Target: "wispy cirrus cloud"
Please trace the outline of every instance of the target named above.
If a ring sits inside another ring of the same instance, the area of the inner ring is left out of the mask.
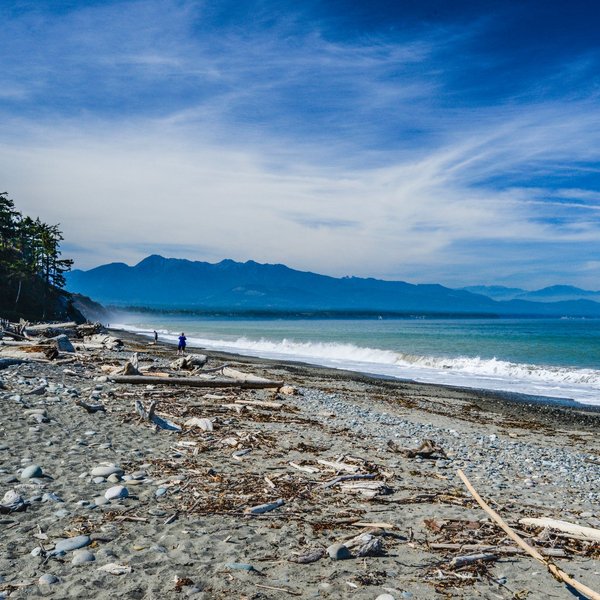
[[[336,274],[369,275],[453,284],[505,282],[526,285],[566,282],[589,286],[600,273],[600,222],[600,117],[598,107],[598,54],[591,35],[563,47],[568,31],[563,28],[550,48],[542,34],[557,23],[553,12],[539,21],[540,39],[528,39],[521,24],[530,14],[521,7],[474,12],[459,7],[432,20],[411,7],[388,13],[388,27],[374,17],[364,20],[359,6],[340,14],[310,1],[301,7],[262,2],[245,5],[168,0],[83,2],[60,12],[51,1],[22,10],[1,8],[6,33],[0,44],[0,154],[1,181],[24,210],[62,223],[80,267],[116,260],[136,261],[153,252],[215,260],[226,257],[274,262]],[[511,47],[500,36],[510,25],[519,34]],[[544,49],[544,61],[535,60],[535,48]]]

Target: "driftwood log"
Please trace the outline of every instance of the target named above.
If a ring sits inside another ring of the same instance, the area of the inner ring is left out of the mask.
[[[207,379],[195,377],[165,377],[143,376],[112,376],[111,380],[116,383],[149,385],[147,384],[160,385],[189,386],[194,387],[219,388],[236,388],[249,389],[278,388],[282,386],[284,382],[266,380],[262,381],[238,381],[227,379]]]
[[[600,542],[600,529],[581,526],[564,521],[548,518],[525,518],[519,520],[519,523],[528,527],[541,527],[571,535],[580,540],[595,542]]]

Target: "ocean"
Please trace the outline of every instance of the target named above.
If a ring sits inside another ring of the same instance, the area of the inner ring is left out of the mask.
[[[600,406],[600,319],[571,319],[371,318],[367,319],[275,318],[222,318],[198,316],[147,313],[121,315],[113,326],[148,335],[156,328],[161,340],[176,341],[181,332],[185,332],[189,346],[289,361],[296,361],[408,380],[530,395],[546,401],[554,399],[569,400],[583,404]]]

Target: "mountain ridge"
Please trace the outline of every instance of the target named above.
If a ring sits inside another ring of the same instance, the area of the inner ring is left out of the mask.
[[[500,302],[483,295],[459,289],[448,288],[438,284],[413,284],[402,281],[388,281],[371,278],[349,277],[338,278],[306,271],[295,270],[282,264],[263,264],[250,260],[242,263],[228,259],[215,263],[168,258],[157,255],[150,255],[132,267],[120,262],[106,264],[87,271],[75,270],[67,275],[67,286],[70,291],[86,295],[104,304],[156,308],[246,311],[251,310],[371,311],[425,313],[438,313],[512,315],[600,316],[600,304],[589,300],[536,303],[518,299]]]

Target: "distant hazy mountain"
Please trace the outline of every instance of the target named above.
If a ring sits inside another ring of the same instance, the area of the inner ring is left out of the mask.
[[[496,300],[511,300],[516,299],[537,302],[551,302],[585,300],[600,302],[600,291],[592,291],[586,290],[572,286],[562,285],[556,285],[533,291],[529,291],[518,288],[514,288],[499,286],[470,286],[461,289],[468,292],[484,295]]]
[[[182,308],[212,311],[245,311],[249,310],[274,311],[351,311],[429,313],[539,314],[543,315],[600,316],[600,304],[588,301],[566,302],[549,304],[522,301],[498,302],[487,297],[462,290],[454,290],[436,284],[415,285],[404,282],[352,277],[337,278],[294,270],[284,265],[261,264],[251,261],[243,263],[227,260],[214,264],[177,259],[168,259],[154,255],[131,267],[122,263],[107,264],[87,271],[76,270],[68,275],[67,286],[70,291],[86,295],[103,304],[157,308]]]

